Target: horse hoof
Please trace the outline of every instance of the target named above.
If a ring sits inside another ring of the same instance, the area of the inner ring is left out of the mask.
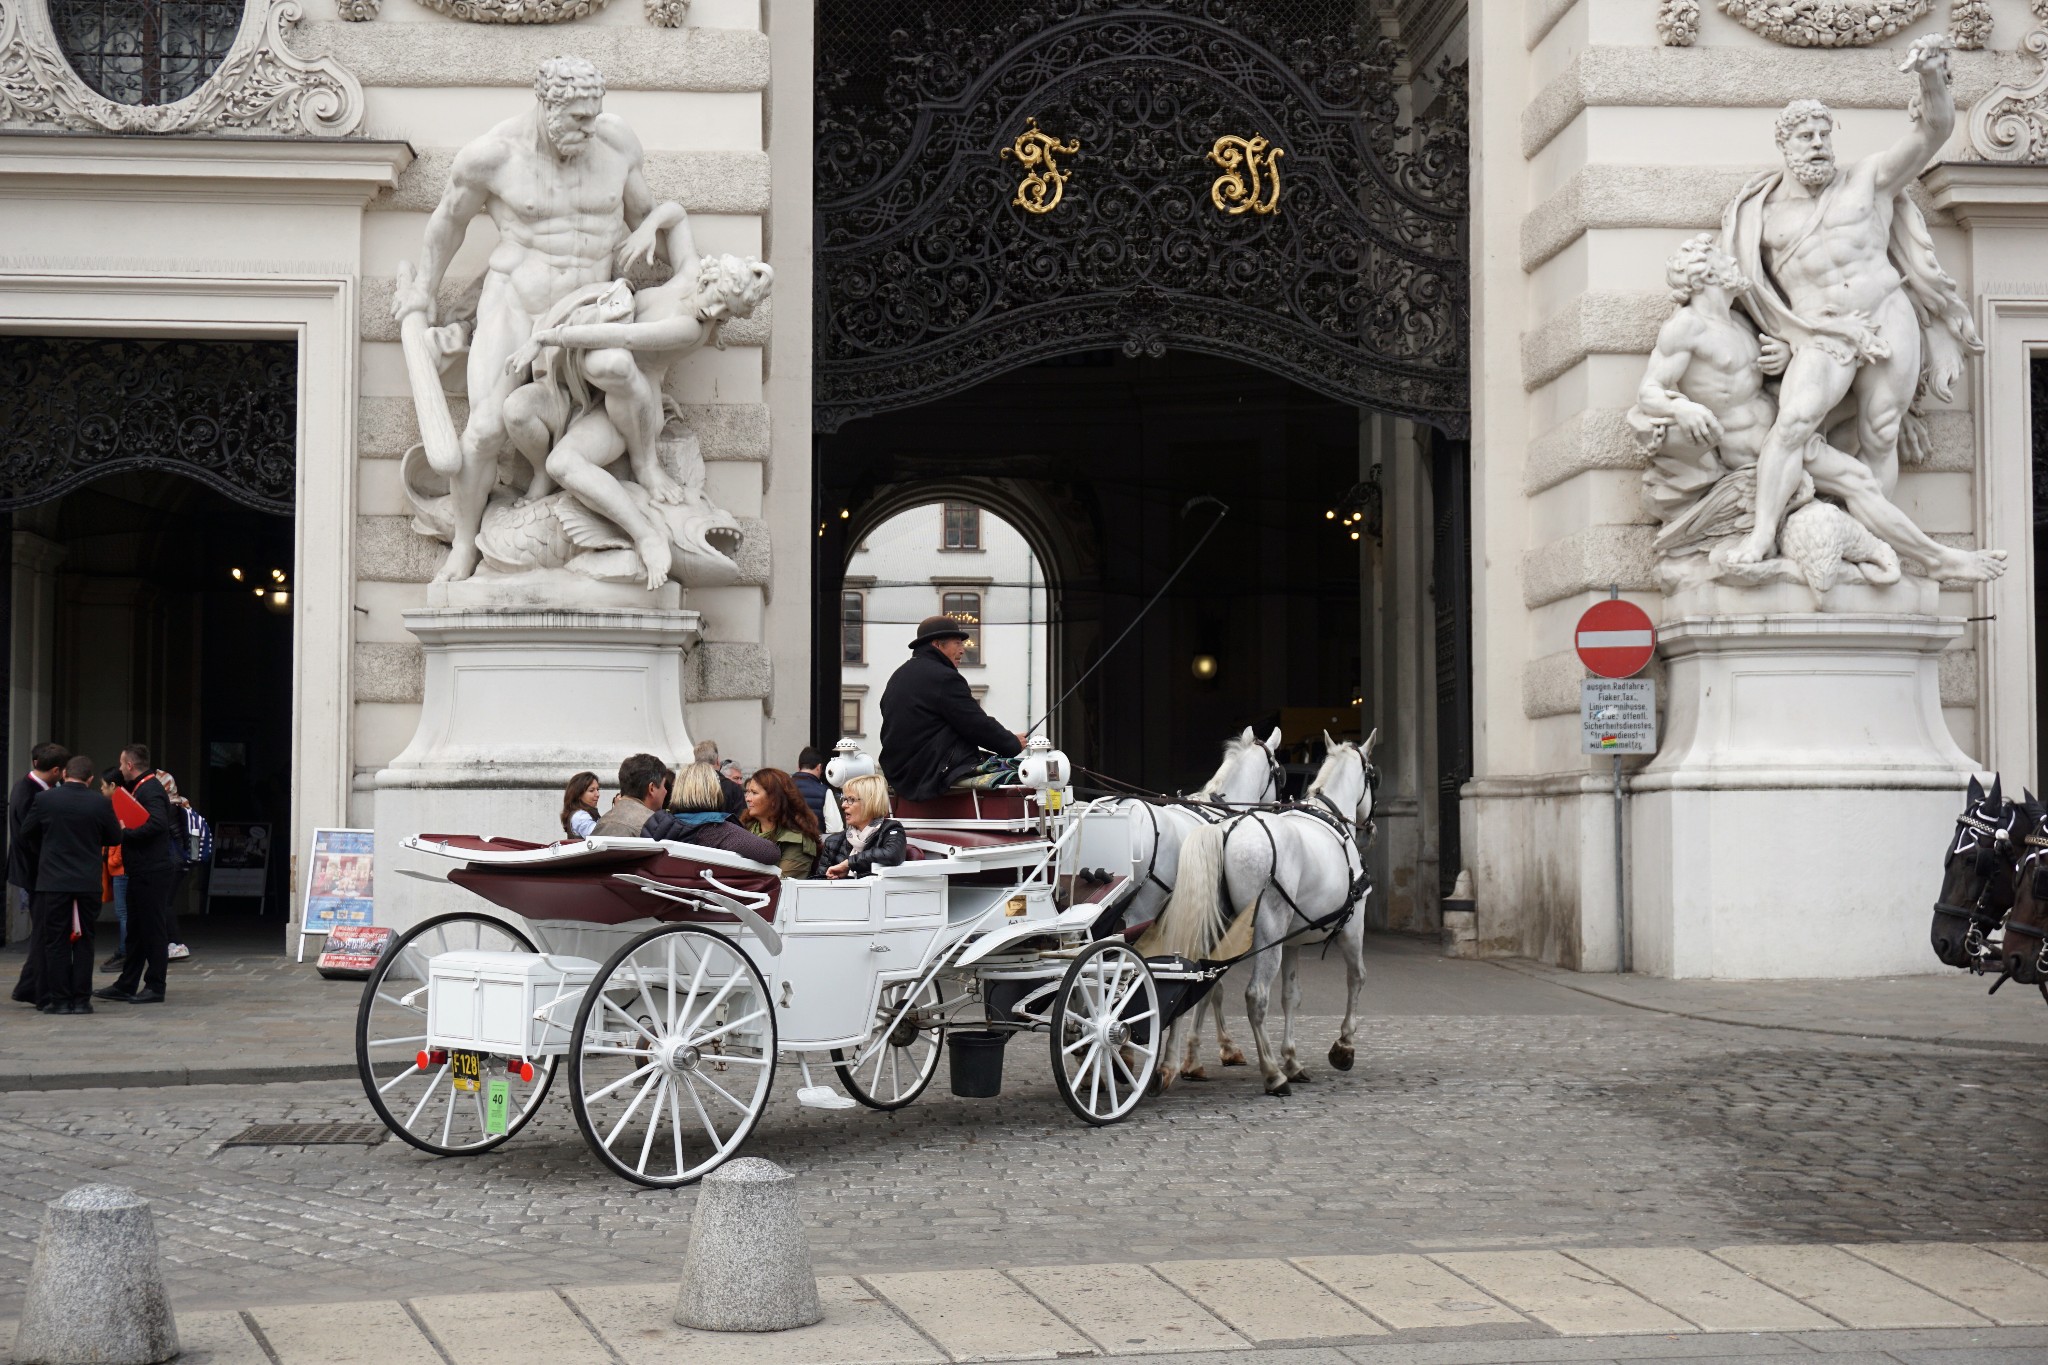
[[[1298,1069],[1288,1073],[1289,1083],[1313,1084],[1315,1080],[1312,1074],[1302,1070]]]
[[[1222,1054],[1221,1059],[1221,1065],[1228,1067],[1247,1066],[1246,1056],[1241,1050],[1233,1049]]]
[[[1207,1075],[1205,1069],[1197,1067],[1181,1073],[1183,1078],[1192,1082],[1206,1082],[1210,1079]]]
[[[1332,1046],[1328,1055],[1329,1062],[1335,1069],[1347,1072],[1353,1068],[1355,1057],[1355,1049],[1339,1043]]]
[[[1288,1081],[1282,1080],[1275,1083],[1269,1084],[1266,1088],[1266,1094],[1275,1097],[1288,1097],[1291,1093]]]
[[[1171,1088],[1174,1083],[1175,1075],[1162,1069],[1155,1073],[1148,1087],[1148,1091],[1151,1095],[1156,1096],[1163,1094]]]

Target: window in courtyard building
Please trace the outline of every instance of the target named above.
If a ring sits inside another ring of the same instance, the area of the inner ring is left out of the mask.
[[[221,64],[237,36],[244,15],[244,0],[49,0],[50,21],[67,60],[86,85],[119,105],[170,105],[196,92]]]
[[[943,548],[950,551],[981,550],[980,509],[971,504],[944,503],[944,531]]]
[[[849,591],[842,594],[841,664],[865,664],[865,602],[863,593]]]
[[[865,733],[862,724],[862,695],[856,691],[842,692],[840,727],[842,736],[859,737]]]
[[[967,649],[961,660],[962,666],[978,666],[981,662],[981,594],[972,592],[947,592],[942,595],[941,606],[942,613],[959,621],[968,632]]]

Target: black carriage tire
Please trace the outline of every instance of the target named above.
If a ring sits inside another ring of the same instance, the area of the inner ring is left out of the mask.
[[[932,1033],[933,1050],[930,1061],[911,1090],[893,1101],[884,1101],[866,1093],[854,1075],[842,1048],[831,1049],[836,1073],[854,1100],[869,1108],[885,1112],[898,1110],[908,1106],[921,1096],[935,1077],[944,1057],[947,1028],[943,1020],[930,1030],[917,1030]],[[935,1008],[944,1008],[945,997],[937,979],[933,978],[928,984],[934,996]]]
[[[483,922],[503,932],[527,952],[538,954],[540,950],[524,932],[504,920],[479,912],[461,911],[432,916],[396,937],[381,956],[365,984],[359,1005],[356,1026],[356,1048],[359,1076],[372,1108],[390,1131],[415,1148],[439,1156],[470,1156],[492,1151],[515,1135],[537,1114],[555,1075],[557,1058],[544,1058],[535,1094],[517,1115],[508,1116],[507,1131],[479,1144],[450,1148],[416,1137],[399,1122],[382,1100],[371,1065],[368,1034],[371,1007],[389,969],[406,946],[429,931],[454,922]]]
[[[1147,1096],[1165,1046],[1166,1033],[1162,1025],[1159,993],[1148,963],[1118,937],[1094,941],[1073,960],[1062,977],[1049,1015],[1050,1059],[1054,1079],[1062,1098],[1075,1115],[1092,1126],[1106,1126],[1126,1119]],[[1153,1050],[1149,1067],[1135,1081],[1136,1097],[1113,1116],[1095,1114],[1075,1092],[1065,1069],[1062,1044],[1067,1016],[1067,1001],[1082,971],[1092,959],[1121,952],[1137,966],[1147,987],[1142,995],[1150,1000],[1154,1011],[1151,1026]]]
[[[694,924],[664,924],[631,939],[606,960],[581,1000],[572,1028],[568,1060],[571,1110],[587,1145],[604,1165],[627,1180],[647,1188],[672,1189],[691,1186],[737,1154],[763,1116],[772,1097],[779,1031],[765,977],[744,950],[731,938]],[[598,1135],[583,1098],[583,1057],[586,1028],[604,987],[621,964],[643,945],[673,934],[687,934],[715,941],[730,950],[752,977],[767,1008],[765,1056],[767,1064],[760,1103],[736,1132],[728,1156],[691,1174],[668,1179],[650,1177],[626,1167],[616,1160]]]

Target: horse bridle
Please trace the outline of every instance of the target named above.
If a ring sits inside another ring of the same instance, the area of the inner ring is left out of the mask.
[[[1981,882],[1974,904],[1964,905],[1937,900],[1933,907],[1936,912],[1963,917],[1969,921],[1962,946],[1974,963],[1988,955],[1989,947],[1985,927],[2005,918],[2004,913],[1990,909],[1986,903],[1994,882],[1998,845],[2011,846],[2011,832],[2006,824],[1986,818],[1972,810],[1967,810],[1957,817],[1958,834],[1947,861],[1960,856],[1971,856]],[[2037,851],[2022,860],[2021,867],[2048,848],[2048,841],[2030,833],[2023,842],[2035,846]],[[2044,938],[2044,968],[2048,968],[2048,938]],[[2019,808],[2015,805],[2012,809],[2016,817]]]
[[[1358,758],[1361,769],[1361,777],[1365,792],[1372,796],[1375,809],[1380,779],[1377,769],[1366,756],[1362,749],[1352,748],[1353,755]],[[1317,790],[1314,800],[1322,805],[1337,819],[1355,830],[1361,826],[1355,814],[1348,814],[1339,809],[1323,790]]]
[[[2048,885],[2043,885],[2043,879],[2048,877],[2048,868],[2036,865],[2048,851],[2048,837],[2036,832],[2023,837],[2022,846],[2028,850],[2022,855],[2015,870],[2015,883],[2030,876],[2034,883],[2032,892],[2037,903],[2048,899]],[[2008,943],[2014,934],[2035,938],[2040,941],[2035,963],[2037,972],[2048,976],[2048,928],[2019,922],[2008,913],[2003,925]]]

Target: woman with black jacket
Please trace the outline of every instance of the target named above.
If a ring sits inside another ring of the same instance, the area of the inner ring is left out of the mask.
[[[907,834],[902,824],[892,818],[887,781],[877,774],[852,779],[845,786],[843,799],[846,828],[826,835],[812,876],[836,880],[871,875],[877,868],[902,865],[908,857]]]

